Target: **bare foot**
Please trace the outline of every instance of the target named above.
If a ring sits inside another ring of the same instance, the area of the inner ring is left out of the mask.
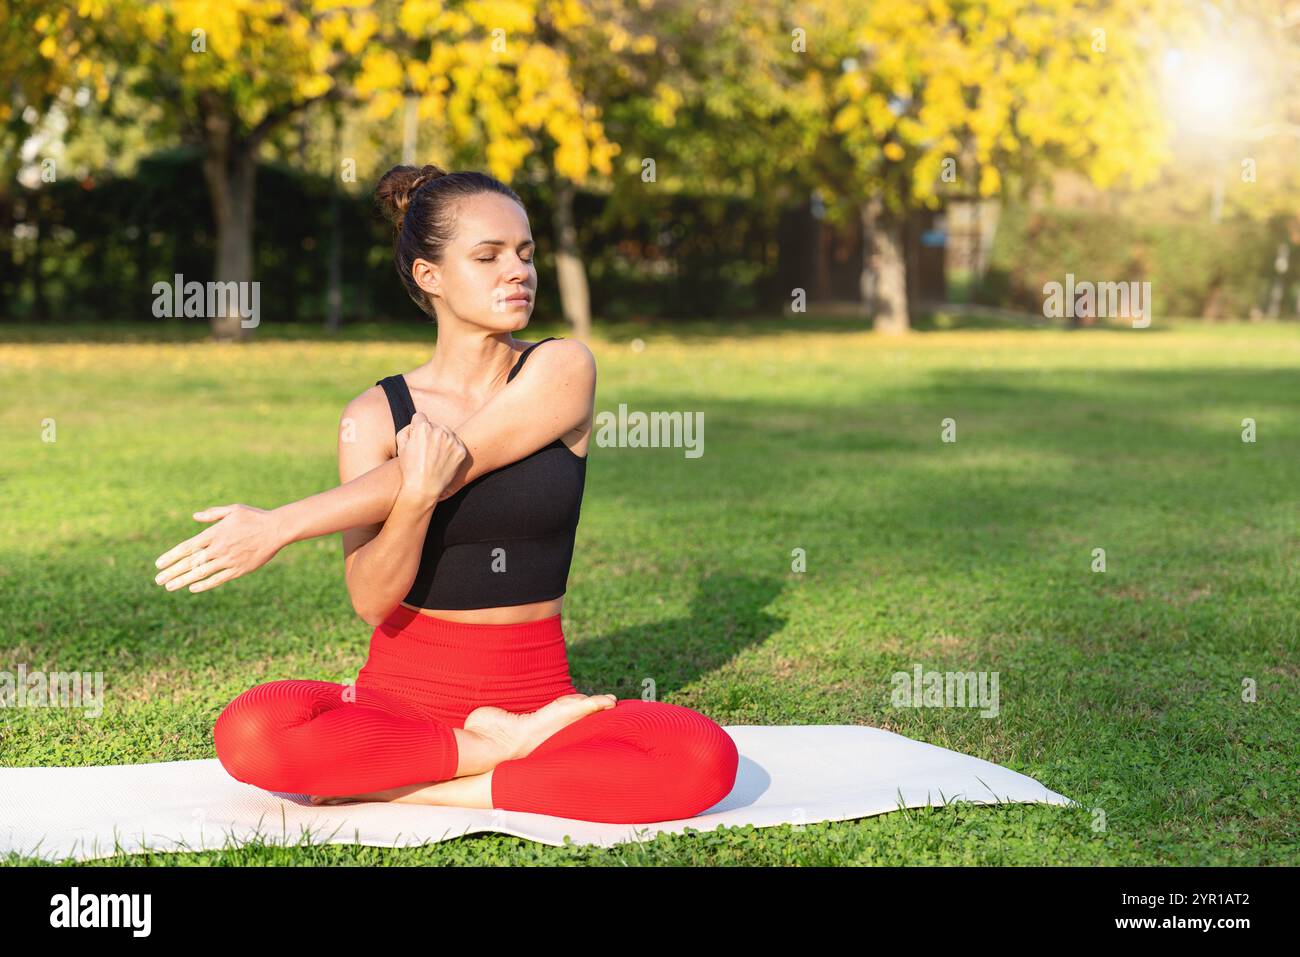
[[[355,795],[343,796],[324,796],[308,795],[310,803],[317,806],[326,805],[336,805],[380,801],[391,801],[412,790],[418,789],[424,785],[413,785],[400,788],[395,788]]]
[[[309,795],[310,803],[314,805],[334,805],[352,803],[356,797],[337,797],[317,796]]]
[[[579,693],[560,697],[534,712],[518,714],[498,707],[486,706],[473,710],[465,719],[464,728],[499,744],[501,749],[500,761],[523,757],[530,753],[543,741],[563,728],[589,714],[615,707],[618,698],[611,694],[590,696]],[[420,789],[424,785],[409,785],[404,787],[348,796],[308,796],[311,804],[318,806],[380,801],[394,801]]]
[[[545,740],[563,728],[589,714],[615,707],[617,700],[616,695],[606,694],[590,696],[579,693],[560,697],[534,712],[519,714],[497,707],[488,706],[475,709],[465,719],[464,728],[500,743],[503,750],[503,761],[525,757]]]

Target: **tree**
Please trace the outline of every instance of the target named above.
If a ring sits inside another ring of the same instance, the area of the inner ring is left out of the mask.
[[[519,167],[532,142],[523,132],[545,126],[559,143],[554,161],[572,176],[606,164],[614,147],[602,138],[597,117],[565,89],[565,62],[533,42],[506,42],[507,36],[532,33],[539,0],[484,5],[468,0],[446,3],[429,0],[173,0],[169,2],[83,0],[65,23],[49,17],[40,49],[74,57],[74,75],[101,73],[164,106],[159,134],[176,134],[200,147],[217,229],[216,281],[249,282],[253,277],[252,246],[256,159],[268,136],[314,104],[332,101],[366,102],[373,117],[389,115],[412,93],[420,98],[420,118],[442,122],[461,135],[476,127],[487,135],[473,141],[481,147],[493,172],[505,180]],[[217,338],[242,338],[246,333],[234,302],[210,320]]]
[[[805,196],[811,179],[806,160],[820,123],[806,85],[814,81],[780,41],[790,33],[785,6],[780,0],[717,0],[706,5],[678,0],[658,0],[653,4],[619,4],[619,25],[627,36],[653,36],[657,44],[641,48],[617,39],[573,57],[581,84],[595,92],[610,137],[619,143],[624,157],[606,207],[607,215],[643,221],[659,212],[664,194],[741,198],[759,208],[759,217],[773,224],[795,196]]]
[[[5,97],[0,100],[0,246],[1,278],[7,285],[10,264],[16,262],[15,249],[19,243],[14,214],[33,229],[26,269],[30,272],[38,316],[44,312],[42,253],[46,238],[45,224],[39,208],[18,210],[12,200],[12,186],[22,161],[23,148],[55,133],[41,126],[51,126],[65,134],[73,127],[68,117],[76,117],[78,97],[82,103],[92,94],[101,101],[108,96],[108,84],[102,67],[92,62],[75,62],[59,54],[63,51],[79,52],[75,18],[68,8],[54,9],[35,4],[7,4],[0,26],[0,59],[6,75]],[[41,181],[52,182],[63,173],[51,157],[41,157]]]
[[[155,135],[177,134],[200,147],[217,233],[215,281],[245,283],[253,280],[252,243],[256,161],[260,145],[273,130],[310,104],[337,93],[338,74],[348,67],[347,49],[358,48],[374,32],[377,17],[360,8],[326,9],[327,4],[288,3],[233,0],[217,3],[188,0],[166,3],[122,0],[111,5],[85,0],[76,8],[76,38],[63,55],[108,74],[111,86],[121,85],[164,106]],[[214,336],[225,339],[242,338],[244,331],[237,300],[227,299],[220,315],[210,316]]]
[[[13,179],[20,161],[20,148],[32,134],[37,123],[61,104],[68,112],[73,110],[74,86],[85,86],[102,103],[109,95],[109,84],[103,65],[90,60],[75,59],[81,52],[76,13],[69,6],[52,9],[36,4],[7,5],[4,25],[0,32],[0,59],[6,73],[6,96],[0,100],[0,191],[6,189]]]
[[[1150,180],[1166,156],[1165,127],[1157,102],[1158,69],[1167,31],[1176,32],[1187,18],[1175,0],[932,0],[926,3],[880,3],[857,0],[817,0],[799,10],[808,21],[808,67],[822,77],[823,105],[833,137],[821,146],[838,160],[822,164],[836,176],[849,167],[852,181],[827,184],[831,207],[854,202],[870,236],[876,302],[868,304],[879,331],[906,331],[910,324],[903,246],[905,216],[910,209],[936,206],[949,194],[997,195],[1010,177],[1027,184],[1053,168],[1078,168],[1102,187],[1127,176],[1135,185]]]
[[[1233,5],[1231,21],[1221,26],[1205,46],[1207,54],[1229,64],[1228,77],[1239,89],[1227,93],[1213,129],[1201,130],[1217,140],[1211,211],[1216,223],[1226,212],[1259,222],[1273,221],[1279,233],[1273,264],[1273,276],[1262,315],[1279,318],[1288,285],[1297,274],[1295,248],[1300,242],[1300,212],[1296,198],[1300,190],[1300,165],[1296,161],[1300,139],[1300,90],[1295,81],[1300,75],[1300,7],[1277,0],[1247,0]],[[1300,316],[1300,296],[1296,297],[1294,313]]]

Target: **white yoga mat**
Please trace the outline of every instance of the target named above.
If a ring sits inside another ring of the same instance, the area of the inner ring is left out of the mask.
[[[386,847],[408,847],[491,830],[558,846],[568,837],[574,844],[604,846],[651,838],[658,832],[708,831],[723,825],[770,826],[863,818],[907,807],[940,806],[950,802],[1076,804],[1029,777],[995,764],[879,729],[852,725],[724,726],[741,752],[737,783],[727,798],[695,818],[638,825],[588,822],[523,812],[387,803],[313,806],[305,796],[264,791],[231,778],[216,759],[88,767],[0,768],[0,850],[48,860],[86,860],[126,853],[212,850],[259,840],[273,844],[350,843]]]

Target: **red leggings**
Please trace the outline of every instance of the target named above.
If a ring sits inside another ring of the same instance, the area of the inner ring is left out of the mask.
[[[349,795],[454,778],[459,761],[454,731],[475,708],[491,704],[518,713],[534,711],[561,696],[578,692],[571,682],[560,616],[510,625],[464,624],[424,615],[399,605],[372,634],[368,658],[352,686],[317,680],[278,680],[254,686],[234,699],[217,718],[213,734],[218,760],[235,779],[270,791],[327,796]],[[733,740],[716,722],[689,708],[662,702],[620,699],[614,707],[584,716],[544,741],[525,757],[498,763],[491,774],[491,803],[494,808],[610,823],[649,823],[694,817],[721,801],[734,787],[739,756]]]

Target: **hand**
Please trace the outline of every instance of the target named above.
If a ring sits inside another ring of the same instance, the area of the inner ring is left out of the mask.
[[[194,514],[195,520],[218,522],[197,535],[183,542],[156,559],[155,566],[162,569],[154,581],[172,591],[188,585],[192,593],[204,591],[259,568],[272,558],[285,545],[274,512],[241,504],[231,504],[207,509]]]
[[[431,424],[423,413],[416,412],[410,424],[398,432],[396,441],[403,482],[400,494],[425,508],[433,507],[442,497],[467,455],[467,449],[453,431],[441,425]]]

